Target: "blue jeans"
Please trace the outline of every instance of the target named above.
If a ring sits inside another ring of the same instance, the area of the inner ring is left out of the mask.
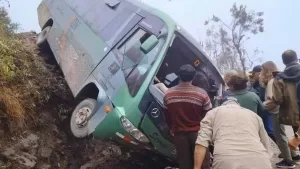
[[[276,143],[276,139],[274,135],[273,126],[272,118],[272,114],[266,111],[265,111],[261,118],[262,118],[265,129],[267,132],[270,138]]]

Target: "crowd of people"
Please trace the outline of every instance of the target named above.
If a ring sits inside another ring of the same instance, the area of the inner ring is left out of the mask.
[[[275,164],[277,168],[296,168],[296,162],[300,160],[300,156],[297,152],[300,142],[299,115],[300,95],[298,87],[298,83],[300,83],[300,64],[296,52],[292,50],[287,50],[282,55],[282,61],[286,67],[281,73],[273,61],[267,61],[261,65],[255,66],[249,74],[239,72],[232,70],[225,73],[224,80],[226,87],[222,97],[220,106],[213,108],[210,98],[205,90],[207,86],[206,82],[201,83],[201,74],[197,74],[193,66],[189,65],[184,65],[180,67],[179,73],[180,83],[176,86],[168,89],[162,83],[156,84],[165,94],[164,99],[165,117],[172,134],[177,153],[178,164],[180,169],[220,169],[272,169],[271,160],[273,154],[270,143],[270,139],[276,143],[281,153],[278,155],[282,160]],[[288,138],[286,134],[284,125],[292,126],[295,133],[293,137]],[[211,165],[210,152],[213,156],[213,161]]]

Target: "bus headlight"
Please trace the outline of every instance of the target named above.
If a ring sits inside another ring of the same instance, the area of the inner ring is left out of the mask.
[[[122,125],[125,130],[133,137],[137,140],[144,143],[149,143],[149,139],[140,131],[125,117],[123,115],[120,119]]]

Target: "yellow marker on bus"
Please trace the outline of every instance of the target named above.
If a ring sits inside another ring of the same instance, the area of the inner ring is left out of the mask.
[[[201,63],[200,60],[196,60],[194,63],[194,64],[197,68],[200,64]]]

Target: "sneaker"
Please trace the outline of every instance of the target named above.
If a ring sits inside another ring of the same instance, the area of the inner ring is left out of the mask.
[[[281,162],[277,163],[276,162],[276,167],[279,168],[283,168],[292,169],[296,167],[295,163],[293,161],[289,161],[283,160]]]
[[[298,153],[296,156],[292,157],[292,160],[295,161],[300,161],[300,155]]]

